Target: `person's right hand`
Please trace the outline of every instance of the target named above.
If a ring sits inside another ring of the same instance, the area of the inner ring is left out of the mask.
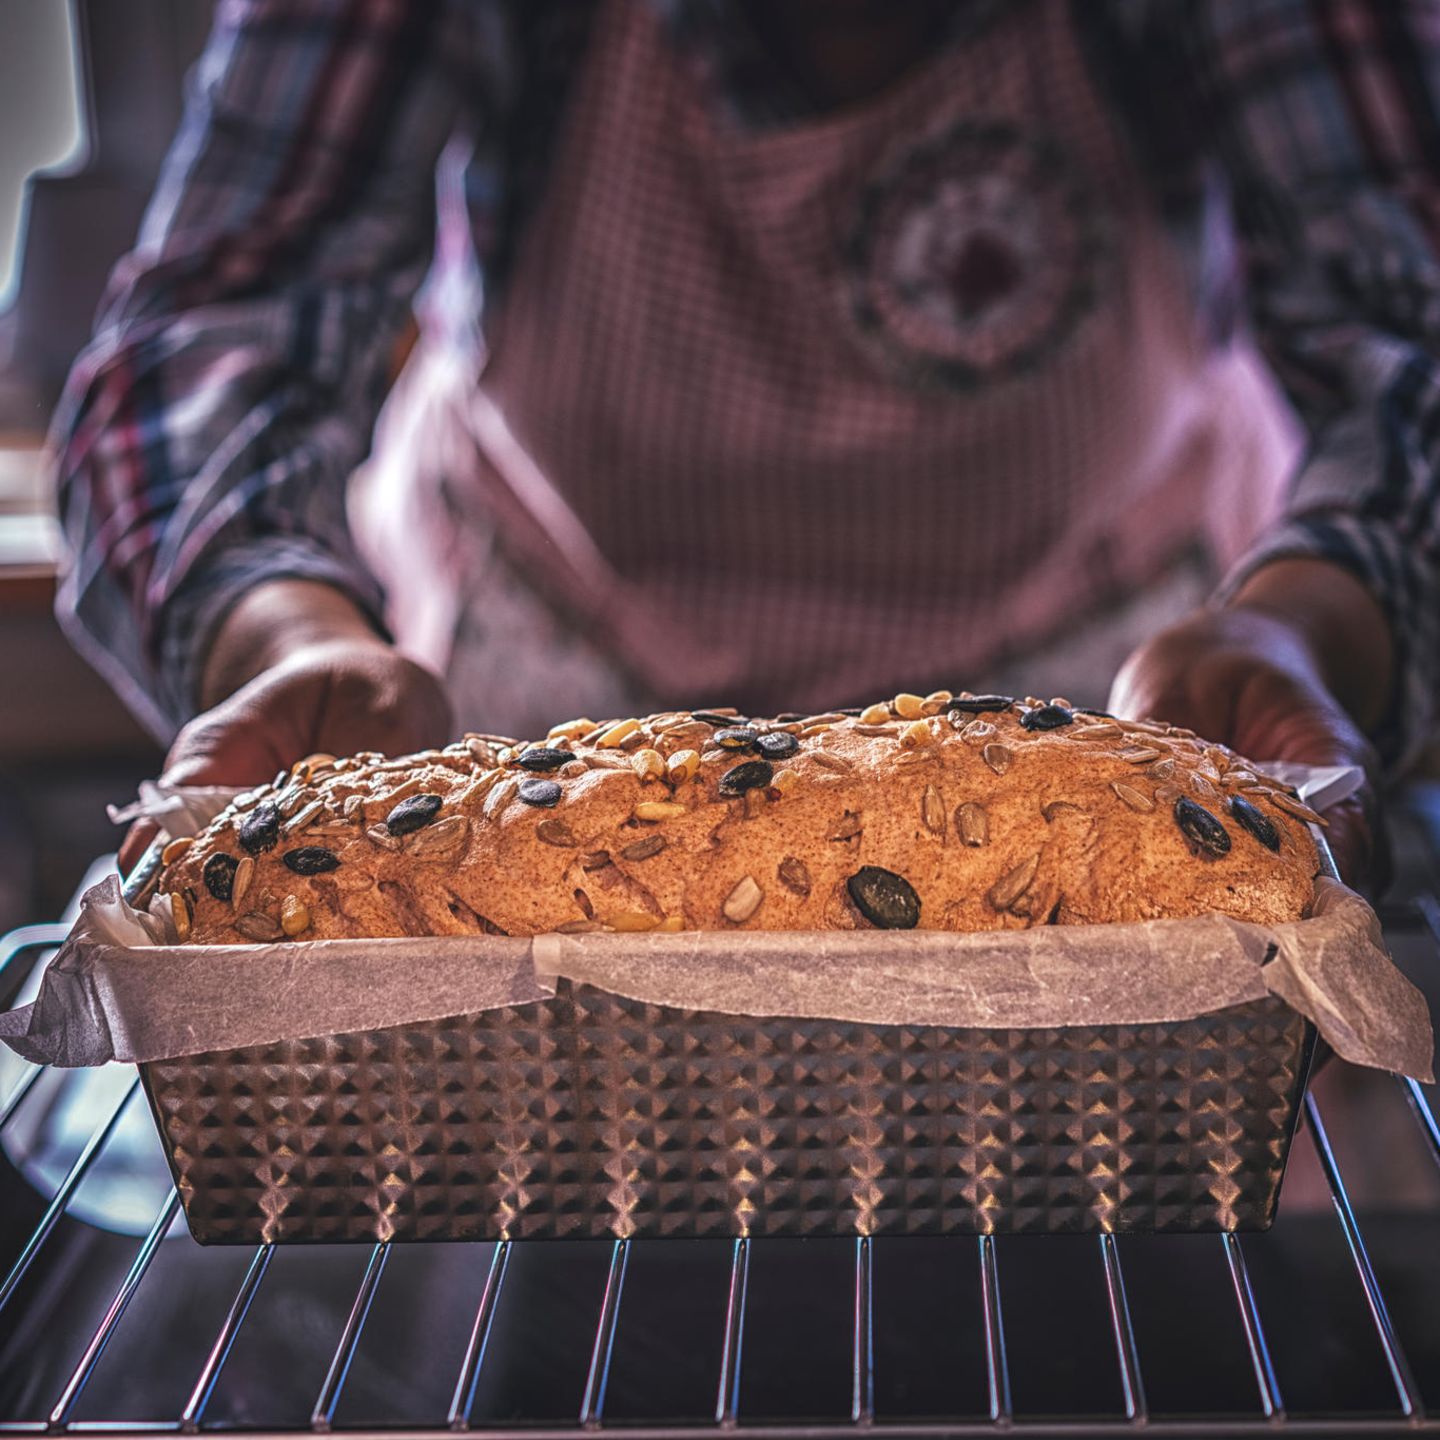
[[[181,728],[168,755],[161,778],[170,784],[244,786],[265,783],[303,757],[318,752],[343,755],[370,749],[393,755],[441,745],[450,740],[451,710],[443,685],[434,672],[403,656],[366,626],[325,636],[312,633],[288,641],[282,655]],[[136,822],[118,853],[121,873],[130,871],[157,831],[153,821]]]

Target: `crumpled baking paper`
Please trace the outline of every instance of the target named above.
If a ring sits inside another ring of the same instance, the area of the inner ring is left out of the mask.
[[[72,933],[48,968],[35,1003],[0,1016],[0,1038],[25,1058],[63,1066],[153,1060],[327,1034],[376,1029],[549,998],[561,977],[639,1001],[725,1013],[887,1024],[1028,1028],[1182,1020],[1274,994],[1311,1019],[1336,1052],[1349,1061],[1432,1081],[1433,1040],[1427,1004],[1388,958],[1374,911],[1346,886],[1322,876],[1309,918],[1268,927],[1214,914],[1192,919],[976,933],[936,932],[709,932],[363,939],[195,947],[174,945],[168,918],[129,907],[113,875],[87,892]],[[236,791],[171,790],[152,784],[128,817],[158,813],[181,834],[200,829]],[[1290,779],[1312,803],[1335,803],[1353,791],[1359,773],[1307,771]]]
[[[152,1060],[318,1035],[375,1029],[547,998],[561,976],[640,1001],[733,1014],[807,1017],[866,1023],[1019,1028],[1178,1020],[1275,994],[1309,1017],[1343,1059],[1431,1080],[1432,1039],[1427,1004],[1385,954],[1373,910],[1341,883],[1321,878],[1311,918],[1267,927],[1213,915],[1193,919],[977,933],[935,932],[710,932],[340,940],[204,947],[166,944],[168,921],[131,909],[111,876],[86,894],[74,931],[50,966],[34,1004],[0,1016],[0,1038],[27,1059],[65,1066]]]

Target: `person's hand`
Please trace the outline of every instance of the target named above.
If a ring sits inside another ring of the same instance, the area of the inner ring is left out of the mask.
[[[246,786],[264,783],[305,756],[318,752],[341,755],[363,750],[404,753],[444,744],[450,738],[451,708],[442,683],[430,670],[403,656],[370,629],[347,624],[336,626],[295,626],[278,659],[274,647],[263,651],[264,668],[181,728],[168,755],[162,777],[168,784]],[[156,833],[154,822],[140,821],[130,829],[118,855],[122,874],[132,868]],[[294,601],[294,592],[272,599]]]
[[[1320,765],[1358,765],[1365,769],[1368,782],[1358,794],[1326,811],[1327,835],[1342,876],[1351,884],[1380,890],[1389,877],[1379,813],[1376,756],[1361,727],[1375,722],[1388,694],[1390,655],[1388,631],[1376,605],[1349,575],[1322,561],[1283,561],[1260,572],[1228,609],[1200,612],[1156,635],[1132,655],[1114,681],[1108,708],[1129,719],[1149,716],[1193,729],[1204,738],[1223,742],[1253,761],[1284,760]]]

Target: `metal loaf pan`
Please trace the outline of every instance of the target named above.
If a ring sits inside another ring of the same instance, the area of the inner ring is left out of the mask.
[[[1271,1223],[1316,1041],[1313,1025],[1273,996],[1180,1022],[1031,1029],[917,1027],[741,1016],[658,1006],[561,980],[552,1000],[444,1019],[182,1057],[139,1066],[191,1232],[200,1243],[1112,1231],[1181,1232],[1264,1229]]]

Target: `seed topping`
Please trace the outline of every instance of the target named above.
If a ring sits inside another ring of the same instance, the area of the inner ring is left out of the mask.
[[[1031,731],[1047,731],[1074,724],[1074,714],[1068,707],[1055,703],[1049,703],[1026,711],[1019,717],[1022,728]]]
[[[983,805],[976,802],[964,802],[957,807],[955,813],[955,826],[963,844],[976,849],[983,846],[988,842],[988,815]]]
[[[535,746],[522,751],[516,758],[515,763],[525,770],[537,773],[547,773],[557,769],[575,758],[571,751],[553,746]]]
[[[237,858],[223,852],[218,852],[207,859],[202,871],[202,879],[206,888],[213,898],[227,903],[231,900],[234,888],[234,879],[241,863]]]
[[[280,813],[274,802],[266,801],[260,803],[241,823],[238,833],[240,844],[249,854],[253,855],[272,850],[279,841]]]
[[[1011,752],[1006,746],[997,742],[991,742],[984,745],[981,752],[982,758],[992,771],[999,775],[1003,775],[1008,771],[1012,757]]]
[[[1177,824],[1190,843],[1193,853],[1216,858],[1228,853],[1231,847],[1230,836],[1221,822],[1207,809],[1185,796],[1181,796],[1175,802],[1173,811]]]
[[[562,794],[562,788],[558,782],[546,779],[526,779],[519,784],[517,794],[522,802],[535,807],[551,808],[558,804]]]
[[[653,833],[623,847],[619,852],[622,859],[630,861],[641,861],[652,857],[666,848],[667,840],[663,834]]]
[[[1008,911],[1026,892],[1034,880],[1038,870],[1040,855],[1037,851],[1001,876],[987,893],[987,899],[997,911]]]
[[[318,846],[306,846],[286,851],[282,857],[284,864],[294,873],[305,876],[325,873],[339,868],[341,862],[333,850]]]
[[[550,816],[540,820],[536,827],[537,838],[549,845],[562,848],[572,848],[579,844],[577,837],[566,823],[557,817]]]
[[[1012,697],[997,695],[983,695],[979,696],[960,696],[950,699],[944,708],[953,713],[975,714],[1008,710],[1014,703]]]
[[[1120,800],[1133,810],[1142,813],[1154,812],[1155,801],[1136,788],[1119,781],[1113,781],[1110,788]]]
[[[759,733],[753,728],[746,726],[729,726],[714,731],[711,738],[714,743],[727,750],[744,750],[752,748],[759,737]]]
[[[726,771],[719,781],[719,791],[722,796],[737,797],[749,790],[769,786],[773,777],[773,766],[766,760],[754,760],[741,763]]]
[[[800,742],[794,734],[783,731],[774,731],[759,736],[752,747],[765,758],[772,761],[784,759],[796,753],[800,748]]]
[[[1234,818],[1265,847],[1273,852],[1278,852],[1280,847],[1280,837],[1277,827],[1261,810],[1242,796],[1236,795],[1230,798],[1229,809]]]
[[[281,909],[280,926],[285,935],[293,937],[307,929],[311,922],[311,914],[304,902],[297,895],[291,894],[284,898]]]
[[[394,806],[385,818],[384,826],[392,836],[401,836],[412,833],[428,825],[434,821],[442,806],[442,798],[439,794],[428,793],[410,796]]]
[[[791,892],[802,897],[808,897],[811,891],[812,883],[808,869],[798,857],[788,856],[782,860],[777,868],[777,878]]]
[[[878,866],[864,866],[847,879],[846,886],[851,899],[864,918],[878,929],[909,929],[917,927],[922,904],[915,890],[904,877]]]
[[[752,876],[747,875],[731,890],[722,905],[722,912],[726,920],[736,924],[742,924],[750,919],[758,909],[763,900],[763,891]]]

